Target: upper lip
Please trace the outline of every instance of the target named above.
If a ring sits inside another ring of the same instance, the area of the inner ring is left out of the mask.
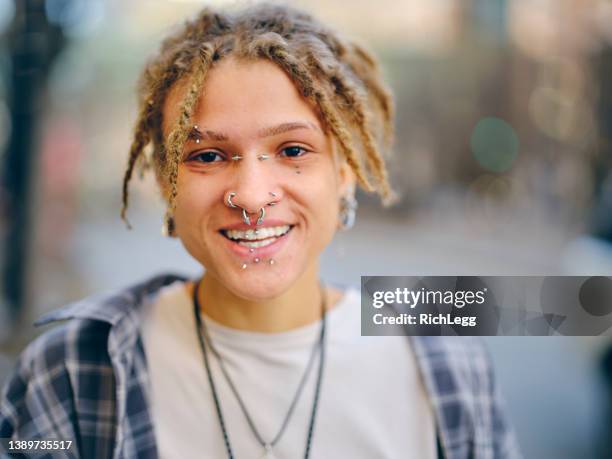
[[[293,226],[293,224],[287,222],[279,219],[265,219],[261,225],[256,225],[257,216],[250,215],[251,225],[247,225],[241,221],[241,222],[225,226],[219,229],[220,231],[235,230],[239,230],[244,231],[252,229],[285,226]]]

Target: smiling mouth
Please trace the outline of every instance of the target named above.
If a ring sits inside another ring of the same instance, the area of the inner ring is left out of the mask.
[[[295,225],[280,225],[282,226],[267,227],[245,230],[220,230],[220,233],[225,237],[233,242],[248,248],[260,248],[271,244],[278,240],[278,239],[287,235]]]

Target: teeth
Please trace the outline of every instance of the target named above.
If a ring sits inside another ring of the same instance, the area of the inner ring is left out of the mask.
[[[259,228],[255,230],[251,229],[246,231],[234,230],[228,230],[224,232],[230,239],[237,240],[260,241],[264,239],[281,236],[290,230],[290,225],[283,225],[285,226]]]
[[[269,238],[265,240],[257,241],[249,242],[251,241],[242,241],[238,242],[238,244],[246,247],[253,248],[257,248],[264,247],[271,244],[277,240],[277,239],[278,238],[274,237],[273,238]]]

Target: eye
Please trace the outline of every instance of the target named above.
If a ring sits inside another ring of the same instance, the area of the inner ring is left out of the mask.
[[[203,163],[209,163],[221,161],[224,159],[219,153],[212,151],[203,151],[205,152],[200,152],[192,155],[189,159],[189,161],[193,161]]]
[[[303,156],[307,151],[306,149],[298,146],[290,146],[283,149],[282,148],[281,154],[282,154],[287,157],[292,158]]]

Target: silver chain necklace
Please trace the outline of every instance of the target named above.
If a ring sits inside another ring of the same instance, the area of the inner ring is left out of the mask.
[[[288,424],[314,362],[316,350],[319,349],[320,357],[314,397],[304,457],[308,459],[310,453],[315,419],[319,399],[324,364],[325,348],[326,313],[326,298],[322,284],[321,286],[321,329],[319,338],[314,345],[307,365],[286,415],[278,432],[271,442],[266,442],[257,429],[225,366],[222,358],[213,344],[205,324],[201,316],[201,309],[198,298],[200,280],[194,287],[193,296],[194,313],[196,320],[197,333],[204,360],[205,366],[224,440],[229,459],[234,459],[228,433],[225,424],[218,396],[210,367],[206,345],[210,348],[211,352],[217,359],[224,377],[237,400],[242,411],[253,434],[264,450],[262,459],[274,459],[272,448],[278,443]]]

